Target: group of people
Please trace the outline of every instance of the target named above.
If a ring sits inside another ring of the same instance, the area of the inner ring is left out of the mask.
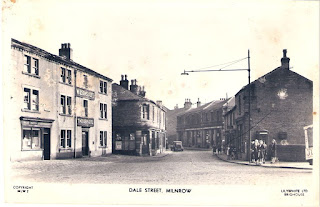
[[[267,154],[267,145],[263,140],[259,140],[255,139],[251,144],[251,162],[255,162],[256,164],[260,164],[265,163],[265,159]]]
[[[267,145],[263,140],[259,140],[255,139],[257,140],[252,141],[251,146],[251,162],[255,162],[257,164],[264,164],[267,156]],[[276,154],[276,142],[274,138],[270,146],[272,148],[268,151],[271,152],[271,163],[273,163],[277,161]]]

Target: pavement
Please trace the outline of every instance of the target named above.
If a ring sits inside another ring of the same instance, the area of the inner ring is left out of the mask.
[[[259,167],[272,168],[284,168],[299,169],[312,170],[313,168],[313,166],[308,163],[310,162],[290,162],[278,161],[274,163],[272,163],[269,161],[265,162],[265,164],[261,163],[263,164],[249,163],[248,161],[238,160],[228,160],[226,154],[216,154],[216,155],[219,159],[227,162],[232,163],[243,165],[247,165]]]

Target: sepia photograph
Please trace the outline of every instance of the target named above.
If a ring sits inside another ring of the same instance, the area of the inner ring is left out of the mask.
[[[45,0],[3,0],[1,28],[1,101],[3,156],[4,204],[104,205],[123,206],[142,205],[165,206],[319,206],[319,1],[292,0],[279,1],[189,0],[133,0]]]

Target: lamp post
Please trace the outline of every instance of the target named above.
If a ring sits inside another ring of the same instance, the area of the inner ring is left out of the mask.
[[[250,75],[251,70],[250,67],[250,52],[248,49],[248,56],[244,59],[248,59],[248,68],[246,69],[216,69],[196,70],[184,70],[184,72],[180,74],[183,75],[189,75],[189,73],[194,72],[218,72],[243,71],[248,71],[248,96],[249,100],[248,107],[248,124],[249,142],[249,150],[252,150],[251,149],[251,123],[250,125],[251,117],[251,98]],[[249,162],[251,162],[251,152],[249,151]]]

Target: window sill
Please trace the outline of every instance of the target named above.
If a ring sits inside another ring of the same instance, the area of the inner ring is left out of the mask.
[[[98,92],[98,94],[105,95],[107,96],[109,94],[107,93]]]
[[[59,81],[60,84],[66,85],[72,87],[74,86],[71,84],[70,84],[63,82]]]
[[[107,146],[99,146],[99,148],[107,148]]]
[[[40,79],[40,76],[35,74],[28,73],[24,72],[22,72],[22,74],[30,76],[36,78]]]
[[[43,149],[23,149],[20,151],[43,151]]]
[[[72,151],[74,149],[72,148],[66,148],[60,147],[59,149],[59,153],[61,151]]]
[[[40,114],[40,113],[41,112],[32,110],[26,109],[21,109],[22,112],[37,113]]]
[[[73,115],[66,114],[60,113],[59,114],[60,116],[71,117],[73,117]]]
[[[99,118],[99,120],[109,121],[107,120],[109,119],[103,118]]]

